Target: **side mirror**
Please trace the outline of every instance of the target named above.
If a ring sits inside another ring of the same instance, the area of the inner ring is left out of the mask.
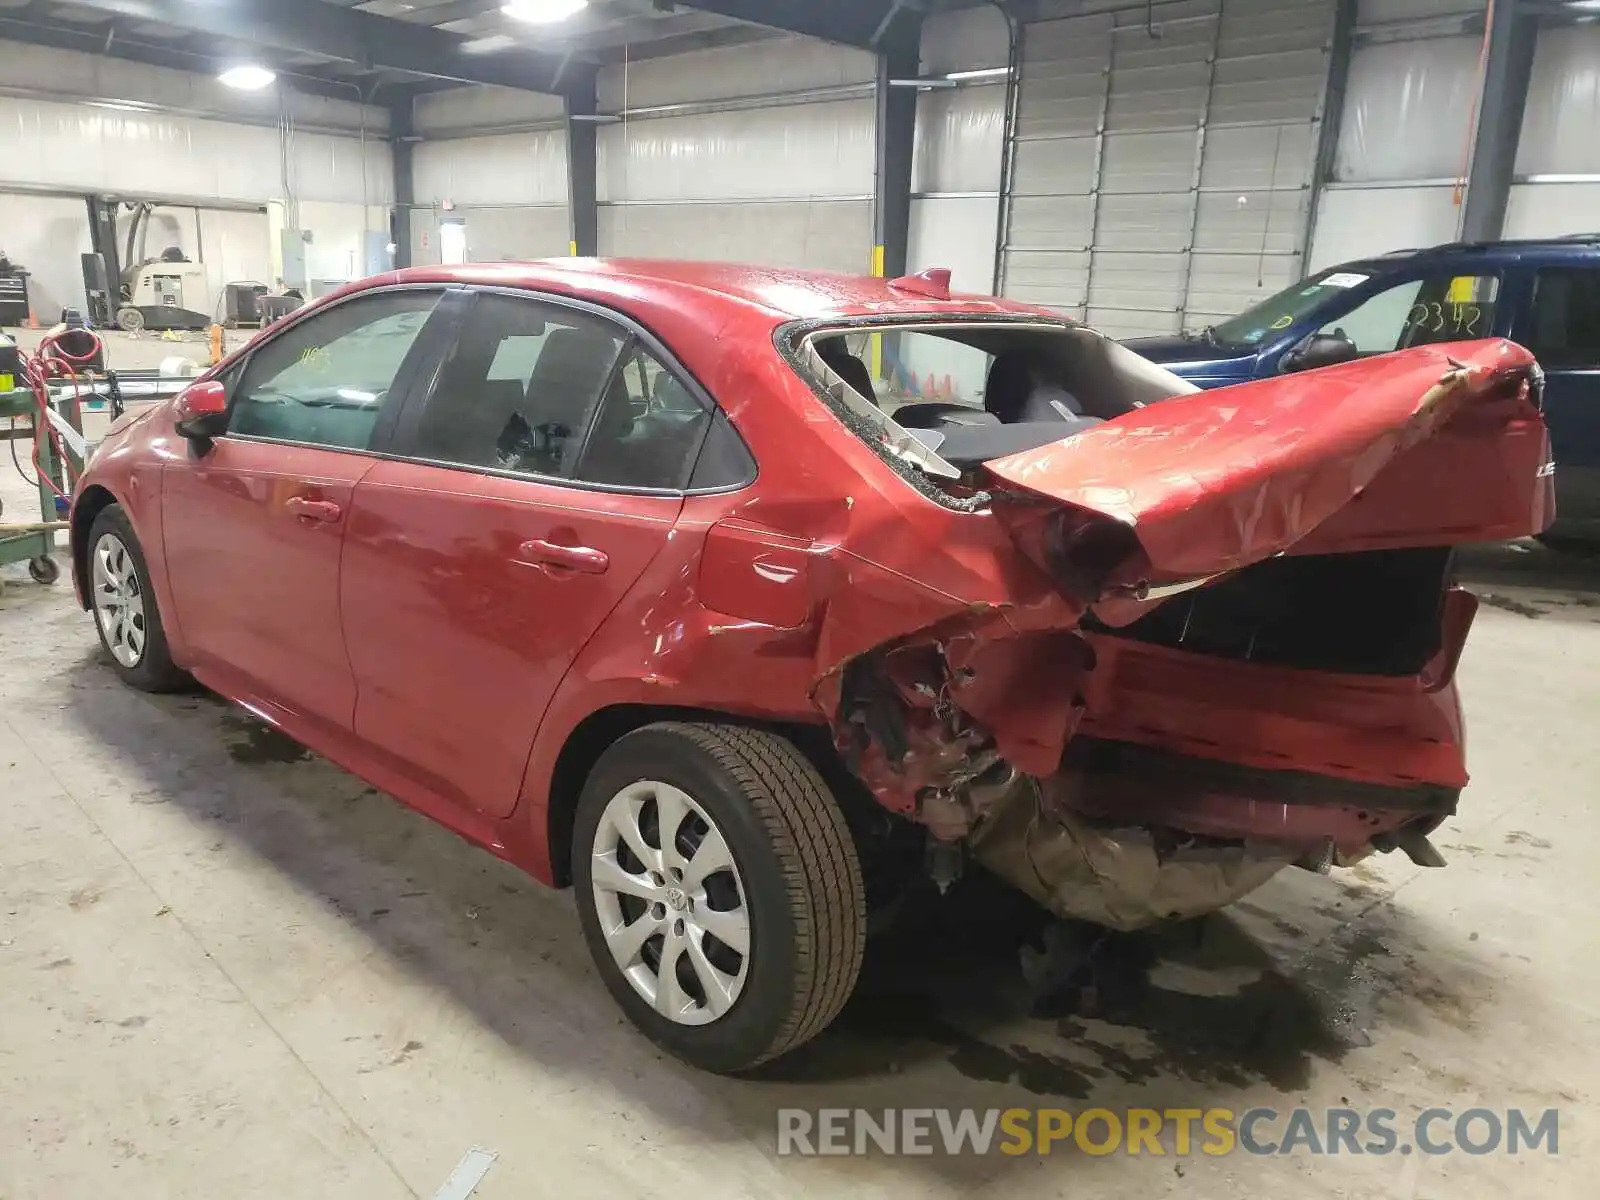
[[[1360,355],[1357,346],[1346,337],[1319,333],[1313,335],[1287,352],[1279,363],[1283,373],[1315,369],[1355,360]]]
[[[209,439],[222,431],[228,400],[226,387],[221,382],[207,381],[192,385],[179,394],[175,403],[177,431],[184,436],[197,439]]]

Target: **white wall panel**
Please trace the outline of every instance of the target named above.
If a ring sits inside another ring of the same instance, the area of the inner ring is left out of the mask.
[[[994,254],[999,202],[998,197],[930,197],[913,199],[908,236],[908,271],[915,273],[930,267],[950,268],[952,290],[987,295],[993,292]]]
[[[306,248],[306,264],[310,280],[347,281],[363,277],[367,274],[365,244],[368,233],[382,233],[387,243],[389,227],[389,210],[385,207],[370,207],[363,212],[362,205],[321,201],[302,201],[299,205],[299,222],[301,228],[312,232],[313,240]]]
[[[600,252],[604,255],[739,261],[775,266],[802,267],[862,274],[870,268],[871,206],[869,201],[796,200],[737,203],[636,203],[603,205],[599,212]]]
[[[1518,174],[1600,174],[1600,25],[1548,27],[1540,31],[1516,164]],[[1600,227],[1600,220],[1592,219],[1585,228]]]
[[[199,251],[205,266],[208,289],[213,297],[220,297],[225,284],[232,282],[253,282],[273,285],[268,219],[266,213],[200,209],[198,213]]]
[[[567,205],[547,206],[473,206],[460,209],[452,215],[465,218],[468,260],[476,262],[518,261],[566,255],[569,251],[571,234]]]
[[[615,111],[662,105],[798,91],[873,81],[875,74],[875,57],[868,52],[797,36],[749,44],[715,48],[606,67],[600,73],[598,84],[601,111]]]
[[[431,205],[447,199],[459,204],[567,204],[568,195],[565,130],[545,130],[529,132],[422,142],[416,146],[413,159],[415,196],[418,205]]]
[[[1454,203],[1452,185],[1371,188],[1335,187],[1326,189],[1321,197],[1308,270],[1315,271],[1346,261],[1401,249],[1426,247],[1454,239],[1458,210]]]
[[[0,180],[50,187],[200,199],[209,198],[258,202],[285,195],[278,129],[163,114],[117,111],[76,104],[0,98]],[[291,137],[291,185],[302,199],[361,202],[363,196],[360,146],[356,139],[301,132]],[[392,174],[388,144],[375,135],[367,142],[365,198],[376,205],[392,203]]]
[[[55,321],[64,307],[85,307],[80,255],[92,250],[86,206],[84,200],[8,193],[0,189],[0,246],[15,263],[31,272],[29,283],[31,308],[42,323]]]
[[[1003,147],[1005,87],[999,85],[923,92],[919,94],[913,167],[913,192],[999,191]]]
[[[1536,238],[1600,232],[1600,182],[1580,183],[1535,183],[1514,185],[1510,193],[1504,234],[1506,238]]]
[[[546,121],[562,121],[564,117],[563,100],[558,96],[497,87],[462,87],[424,94],[416,98],[413,113],[414,128],[418,134],[425,135],[492,128],[496,126]]]
[[[797,196],[840,197],[871,195],[874,166],[874,107],[870,99],[832,102],[631,121],[600,127],[598,141],[598,186],[600,201],[710,199]]]
[[[1347,182],[1414,180],[1457,176],[1463,169],[1481,40],[1467,35],[1360,46],[1353,54],[1335,164],[1335,179]]]
[[[364,120],[367,130],[381,134],[389,128],[386,108],[307,94],[292,89],[249,92],[227,87],[211,76],[144,65],[121,59],[0,40],[0,86],[27,90],[67,101],[76,98],[149,105],[158,108],[187,110],[191,115],[209,115],[225,121],[230,116],[273,124],[284,110],[300,123],[358,130]]]

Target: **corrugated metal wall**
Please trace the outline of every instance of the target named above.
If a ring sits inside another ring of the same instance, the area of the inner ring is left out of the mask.
[[[476,261],[503,261],[566,255],[570,244],[566,142],[562,104],[559,97],[482,86],[419,96],[414,116],[416,130],[424,139],[414,151],[414,184],[417,206],[412,219],[413,261],[420,264],[440,262],[438,225],[445,200],[456,206],[453,215],[465,221],[469,258]],[[518,126],[510,132],[474,133],[496,127]]]
[[[599,129],[599,243],[603,254],[730,260],[862,272],[870,268],[875,118],[870,89],[874,66],[871,54],[796,38],[703,51],[606,69],[600,79],[601,111],[624,113],[625,120]]]
[[[105,57],[0,41],[0,239],[9,253],[33,271],[36,310],[41,319],[54,319],[63,306],[84,307],[79,254],[89,249],[87,214],[81,193],[174,199],[181,206],[159,212],[148,243],[152,255],[168,243],[203,256],[213,300],[224,281],[271,281],[272,241],[266,214],[206,206],[261,205],[293,195],[300,203],[300,223],[314,234],[311,256],[323,272],[361,259],[364,212],[367,228],[386,230],[393,183],[386,110],[289,91],[249,93],[229,89],[207,76],[157,68]],[[291,118],[291,132],[280,132],[279,119]],[[360,127],[366,123],[366,154],[362,155]]]
[[[1365,0],[1361,8],[1333,180],[1322,200],[1311,265],[1317,268],[1364,255],[1449,241],[1458,235],[1460,211],[1456,184],[1466,167],[1474,98],[1477,92],[1481,32],[1462,32],[1482,22],[1482,9],[1458,0]],[[1600,139],[1593,134],[1600,121],[1600,27],[1567,25],[1540,31],[1505,229],[1506,237],[1554,236],[1600,229]]]
[[[955,290],[988,294],[994,291],[995,252],[999,213],[1006,89],[1002,79],[952,89],[927,91],[919,94],[907,266],[913,272],[933,266],[950,267]],[[1005,67],[1009,56],[1008,24],[994,8],[984,7],[932,17],[924,25],[921,50],[923,75],[938,75],[949,71]]]
[[[1152,7],[1101,12],[1025,26],[1013,184],[1004,258],[1004,293],[1059,309],[1117,336],[1169,332],[1231,314],[1298,277],[1333,24],[1330,0],[1175,0]]]

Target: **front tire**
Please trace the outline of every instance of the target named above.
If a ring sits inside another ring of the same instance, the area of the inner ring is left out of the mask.
[[[182,690],[190,684],[189,676],[173,663],[145,557],[125,511],[119,504],[110,504],[95,517],[88,540],[89,584],[91,607],[102,644],[120,678],[139,690],[158,693]]]
[[[574,885],[586,941],[609,991],[632,1022],[661,1047],[696,1067],[721,1074],[745,1071],[811,1040],[835,1018],[854,988],[865,944],[865,899],[859,863],[843,815],[813,764],[788,740],[759,729],[715,724],[662,723],[644,727],[621,738],[602,755],[585,784],[574,821]]]

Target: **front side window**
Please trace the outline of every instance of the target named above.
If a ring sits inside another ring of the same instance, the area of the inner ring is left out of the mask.
[[[1361,355],[1379,354],[1424,345],[1486,337],[1493,332],[1499,281],[1496,276],[1443,273],[1401,282],[1368,298],[1352,311],[1325,324],[1318,332],[1352,341]]]
[[[378,416],[388,402],[404,362],[438,300],[438,292],[407,290],[356,298],[300,322],[252,353],[232,397],[228,433],[340,449],[362,450],[370,448]]]
[[[1545,368],[1564,369],[1600,367],[1600,268],[1543,269],[1537,275],[1532,327],[1524,341]]]

